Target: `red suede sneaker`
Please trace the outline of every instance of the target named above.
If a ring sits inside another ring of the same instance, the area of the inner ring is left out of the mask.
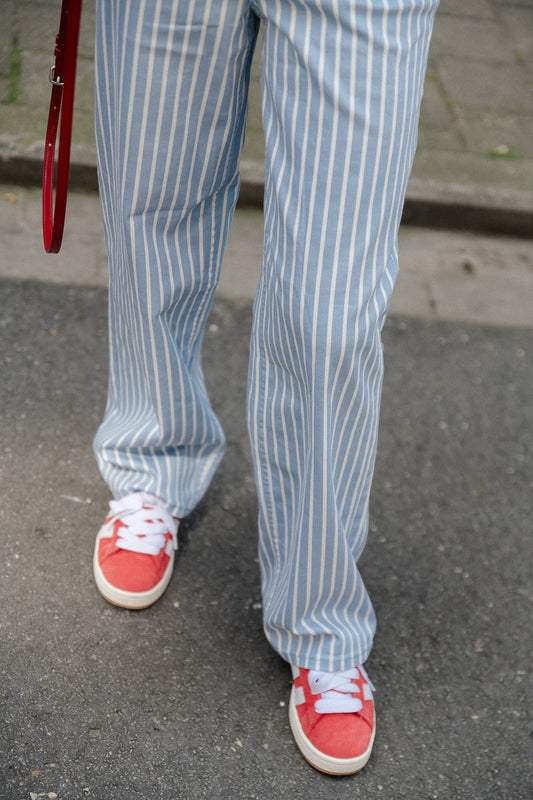
[[[335,775],[349,775],[362,769],[370,757],[375,734],[375,715],[372,694],[373,687],[362,666],[339,672],[322,672],[292,667],[294,681],[290,697],[289,720],[295,740],[304,758],[319,771]]]
[[[145,492],[137,492],[110,502],[111,513],[97,535],[93,561],[93,567],[97,588],[106,600],[116,605],[131,609],[141,609],[150,606],[162,595],[170,580],[174,562],[174,552],[177,548],[177,535],[178,521],[165,510],[163,501]]]

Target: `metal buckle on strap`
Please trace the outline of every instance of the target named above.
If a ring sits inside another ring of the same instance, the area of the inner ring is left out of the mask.
[[[50,66],[49,75],[49,82],[54,85],[57,86],[63,86],[64,84],[60,77],[56,78],[55,75],[55,65]]]

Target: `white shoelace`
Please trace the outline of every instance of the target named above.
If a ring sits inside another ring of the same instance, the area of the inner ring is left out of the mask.
[[[347,670],[336,672],[323,672],[310,670],[308,674],[309,683],[312,694],[320,694],[321,696],[315,703],[315,709],[317,713],[353,713],[361,710],[363,706],[362,701],[353,695],[360,692],[359,687],[351,681],[362,676],[372,690],[375,690],[363,667],[358,667]]]
[[[119,528],[119,537],[116,543],[117,547],[134,552],[157,556],[166,543],[165,534],[171,532],[174,549],[178,548],[177,537],[178,521],[167,512],[161,505],[161,500],[153,495],[143,492],[136,492],[117,500],[112,500],[109,505],[113,514],[110,524],[119,518],[126,527]]]

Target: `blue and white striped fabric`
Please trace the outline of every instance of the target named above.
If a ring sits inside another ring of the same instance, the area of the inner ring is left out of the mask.
[[[260,504],[260,552],[266,637],[290,664],[326,671],[345,669],[364,662],[371,647],[376,618],[356,566],[367,535],[369,493],[375,455],[383,365],[380,335],[397,271],[397,230],[413,156],[430,34],[437,0],[99,0],[97,27],[97,135],[101,196],[110,264],[110,373],[108,407],[94,444],[102,472],[116,498],[141,488],[164,499],[177,517],[189,513],[205,491],[224,451],[224,436],[207,398],[200,361],[200,345],[239,188],[238,158],[243,144],[250,63],[260,22],[264,25],[262,60],[263,116],[266,144],[265,237],[263,268],[255,304],[249,377],[248,421]]]

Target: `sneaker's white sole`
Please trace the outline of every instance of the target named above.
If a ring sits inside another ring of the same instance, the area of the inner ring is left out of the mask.
[[[346,759],[334,758],[323,753],[314,746],[305,735],[302,728],[294,699],[294,686],[291,691],[289,705],[289,721],[292,732],[297,745],[304,758],[314,767],[318,770],[328,774],[341,776],[356,773],[364,767],[370,758],[375,735],[376,726],[374,725],[370,742],[365,752],[356,758]]]
[[[141,610],[154,604],[162,595],[167,587],[172,575],[174,560],[174,550],[170,555],[168,564],[162,577],[158,584],[149,591],[136,593],[118,589],[107,581],[100,567],[98,560],[98,544],[99,540],[97,539],[93,557],[93,572],[97,588],[101,595],[109,602],[114,605],[131,610]]]

